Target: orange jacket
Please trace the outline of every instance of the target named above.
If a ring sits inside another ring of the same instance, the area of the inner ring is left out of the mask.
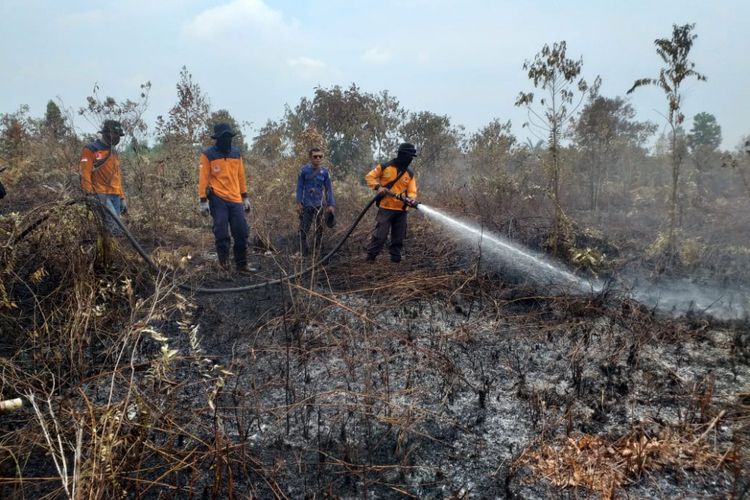
[[[389,165],[384,168],[379,164],[365,176],[366,183],[369,187],[376,190],[380,187],[384,187],[394,180],[398,175],[398,171],[395,165]],[[407,169],[389,191],[395,195],[400,195],[405,193],[409,198],[416,199],[417,195],[417,188],[415,179],[411,170]],[[390,210],[406,211],[408,208],[403,202],[391,196],[383,196],[378,207]]]
[[[200,157],[198,197],[202,199],[207,198],[207,188],[210,187],[215,195],[226,201],[237,203],[241,203],[243,198],[247,197],[247,186],[243,162],[238,148],[232,147],[228,154],[220,152],[216,147],[212,146],[204,150]]]
[[[98,140],[85,146],[82,152],[79,167],[81,178],[81,188],[88,193],[94,193],[124,196],[122,185],[120,162],[119,156],[101,141]]]

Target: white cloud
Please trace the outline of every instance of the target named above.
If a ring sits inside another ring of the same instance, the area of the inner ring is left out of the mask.
[[[300,57],[292,58],[287,61],[288,65],[295,70],[303,77],[308,78],[322,74],[326,69],[326,65],[324,62],[317,59],[302,56]]]
[[[378,47],[374,47],[365,51],[362,55],[362,59],[367,63],[380,65],[389,63],[393,58],[391,52],[387,50]]]
[[[197,37],[211,41],[225,41],[240,33],[262,34],[267,37],[282,39],[293,35],[297,30],[297,24],[294,20],[289,21],[285,19],[282,12],[271,8],[262,0],[234,0],[226,4],[206,10],[197,15],[183,27],[183,35],[190,37]]]

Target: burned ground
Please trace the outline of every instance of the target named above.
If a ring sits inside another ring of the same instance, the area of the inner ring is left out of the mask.
[[[288,283],[242,294],[192,295],[177,290],[171,273],[152,280],[123,241],[102,245],[94,233],[54,230],[70,218],[43,227],[4,253],[14,273],[4,282],[3,337],[3,400],[19,395],[28,401],[21,410],[0,414],[3,497],[54,497],[72,493],[140,497],[270,497],[473,498],[730,496],[748,494],[747,445],[750,429],[750,335],[747,321],[722,322],[698,315],[673,319],[636,303],[611,287],[591,297],[521,283],[447,242],[425,223],[413,223],[405,260],[394,266],[386,259],[366,264],[360,255],[367,231],[361,228],[329,265]],[[164,257],[162,265],[187,264],[176,273],[204,286],[234,286],[276,278],[305,264],[283,252],[255,253],[256,277],[222,276],[202,254]]]

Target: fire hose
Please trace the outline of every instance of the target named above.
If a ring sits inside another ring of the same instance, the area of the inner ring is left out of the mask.
[[[208,288],[191,286],[184,284],[177,284],[178,288],[186,292],[205,294],[235,293],[248,291],[279,284],[307,274],[319,266],[326,263],[343,245],[353,232],[371,206],[384,195],[379,193],[372,198],[360,212],[341,239],[328,253],[307,267],[293,274],[255,284],[236,287]],[[82,199],[70,200],[65,203],[65,207],[77,203],[85,203],[90,209],[100,209],[106,212],[122,232],[130,244],[139,255],[148,265],[152,271],[158,274],[163,272],[111,208],[95,199],[84,198]],[[14,244],[21,240],[38,227],[48,218],[50,214],[46,215],[34,222],[10,242]],[[417,208],[419,203],[403,195],[394,195],[390,191],[385,194],[396,198],[413,208]]]
[[[374,203],[384,195],[378,193],[365,205],[341,239],[332,250],[308,267],[290,275],[279,278],[250,285],[235,287],[214,288],[194,287],[183,284],[177,285],[180,289],[188,292],[206,294],[235,293],[253,290],[282,283],[307,274],[317,267],[327,262],[341,247],[350,236],[361,220]],[[136,251],[152,269],[156,273],[162,272],[156,264],[145,251],[139,243],[112,210],[105,204],[100,205],[107,211]],[[386,194],[402,201],[407,205],[413,208],[418,208],[419,203],[404,195],[394,195],[389,190]]]

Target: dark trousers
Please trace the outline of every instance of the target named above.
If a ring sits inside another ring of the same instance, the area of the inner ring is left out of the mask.
[[[213,230],[219,262],[223,265],[227,264],[229,256],[230,238],[230,230],[234,243],[233,249],[235,264],[239,267],[247,266],[247,242],[249,230],[242,204],[226,201],[211,193],[208,198],[210,211],[213,219]]]
[[[310,254],[310,248],[308,242],[308,238],[311,231],[311,225],[314,232],[314,248],[318,251],[321,246],[323,227],[323,223],[324,207],[305,207],[299,217],[300,224],[299,227],[299,242],[301,251],[305,255]]]
[[[407,213],[404,211],[391,210],[379,208],[376,217],[376,225],[370,242],[367,248],[369,258],[374,259],[381,251],[388,237],[390,231],[391,240],[389,249],[391,261],[396,262],[400,262],[402,249],[407,230]]]

